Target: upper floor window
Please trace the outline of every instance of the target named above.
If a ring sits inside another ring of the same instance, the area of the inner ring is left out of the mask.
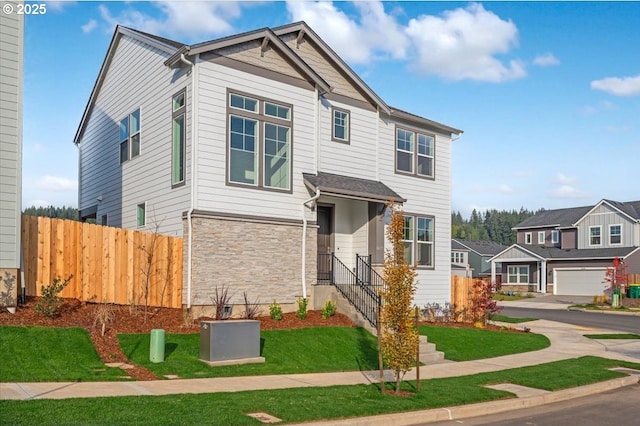
[[[451,262],[453,263],[460,264],[464,264],[465,262],[464,257],[464,253],[462,252],[452,252],[451,255]]]
[[[236,93],[229,93],[228,128],[228,141],[227,178],[229,183],[280,190],[291,190],[292,106],[254,97]]]
[[[609,225],[609,243],[612,245],[620,244],[622,243],[621,238],[621,225]]]
[[[120,162],[122,163],[139,155],[140,153],[140,133],[141,129],[140,114],[140,109],[137,109],[119,122]]]
[[[332,140],[339,142],[344,142],[348,143],[350,139],[350,115],[349,111],[333,108],[332,111]]]
[[[434,177],[434,171],[435,149],[434,145],[435,141],[434,136],[398,128],[396,131],[396,171],[423,177]]]
[[[185,119],[186,109],[185,90],[184,90],[173,96],[172,101],[172,163],[171,173],[172,185],[176,185],[184,182],[185,178],[185,165],[186,137],[186,124]]]
[[[532,234],[531,232],[527,232],[526,234],[525,232],[525,244],[529,244],[528,245],[532,244]]]
[[[601,245],[601,226],[593,226],[589,227],[589,245],[594,246]]]
[[[432,267],[434,266],[434,218],[432,217],[405,215],[404,220],[404,233],[403,240],[405,248],[404,257],[406,262],[410,265]]]
[[[559,243],[559,231],[557,230],[552,230],[551,233],[551,242],[552,244],[556,244]]]
[[[545,232],[543,231],[539,231],[538,234],[538,244],[544,244],[545,242]]]

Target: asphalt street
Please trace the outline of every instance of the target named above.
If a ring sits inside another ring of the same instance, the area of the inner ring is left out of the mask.
[[[591,328],[599,329],[603,329],[628,333],[636,333],[640,334],[640,316],[636,315],[622,315],[605,313],[589,312],[585,312],[574,310],[539,309],[504,306],[500,313],[507,316],[520,318],[527,317],[539,319],[543,319],[565,323]]]

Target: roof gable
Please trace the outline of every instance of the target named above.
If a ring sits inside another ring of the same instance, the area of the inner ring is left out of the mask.
[[[499,253],[507,248],[507,246],[491,241],[475,241],[459,239],[453,239],[453,241],[457,243],[461,246],[466,248],[476,253],[481,256],[491,256],[495,255]]]
[[[603,209],[616,212],[621,214],[631,221],[634,222],[640,222],[640,209],[635,208],[640,206],[640,201],[630,202],[619,202],[603,199],[577,220],[573,225],[576,226],[587,217],[600,209]]]
[[[107,73],[119,44],[120,39],[124,36],[132,38],[169,54],[173,54],[181,43],[121,26],[117,26],[111,40],[104,60],[102,64],[97,78],[86,106],[74,138],[74,143],[78,144],[82,138],[85,126],[90,115]]]

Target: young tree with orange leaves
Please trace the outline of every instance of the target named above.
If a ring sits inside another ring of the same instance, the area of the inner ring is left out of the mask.
[[[396,381],[395,391],[398,395],[403,377],[413,367],[416,357],[416,348],[418,344],[418,332],[414,323],[412,305],[415,289],[415,281],[416,273],[413,267],[406,262],[404,255],[404,214],[392,201],[386,206],[391,212],[391,219],[386,231],[386,235],[393,249],[386,251],[383,276],[386,287],[381,293],[382,305],[380,323],[380,342],[382,355],[385,363],[394,373]]]

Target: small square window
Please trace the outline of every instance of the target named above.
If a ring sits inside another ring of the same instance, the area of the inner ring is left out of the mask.
[[[236,108],[252,112],[258,113],[258,100],[254,99],[248,97],[235,94],[230,94],[230,106]]]

